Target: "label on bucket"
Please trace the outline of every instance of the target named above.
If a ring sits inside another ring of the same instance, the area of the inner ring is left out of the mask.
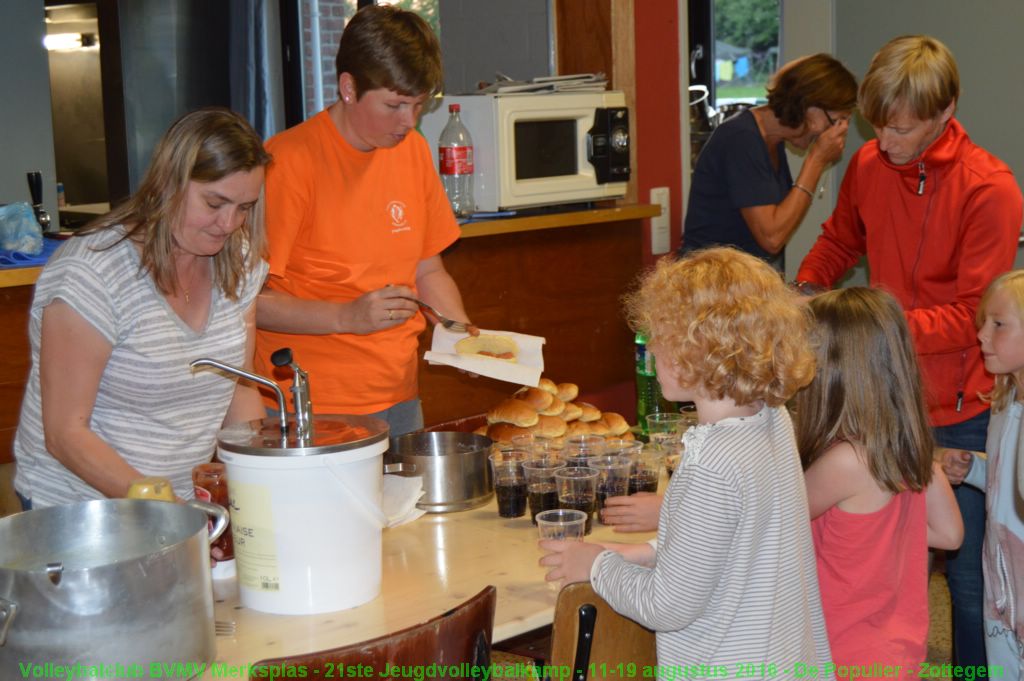
[[[229,489],[231,521],[239,585],[253,590],[275,592],[280,590],[279,565],[274,534],[274,526],[271,507],[271,489],[266,486],[232,480]]]

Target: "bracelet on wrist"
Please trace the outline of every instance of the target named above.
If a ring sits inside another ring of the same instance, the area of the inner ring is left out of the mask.
[[[814,195],[812,191],[806,187],[798,183],[794,182],[792,186],[795,188],[800,190],[807,194],[809,198],[813,201]]]

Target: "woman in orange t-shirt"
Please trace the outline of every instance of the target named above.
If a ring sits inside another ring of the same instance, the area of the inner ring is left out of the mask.
[[[468,322],[458,287],[444,267],[440,253],[458,238],[460,232],[432,162],[430,148],[415,128],[424,102],[439,90],[442,80],[440,49],[435,35],[416,14],[388,6],[370,6],[355,13],[344,31],[336,59],[339,100],[310,119],[270,139],[266,146],[275,158],[268,169],[266,195],[270,274],[258,304],[256,370],[266,375],[275,375],[268,356],[279,347],[288,346],[311,377],[311,399],[319,413],[371,414],[388,420],[393,436],[423,427],[417,382],[417,339],[427,323],[416,305],[402,296],[417,296],[451,318]],[[276,375],[286,389],[289,378]]]

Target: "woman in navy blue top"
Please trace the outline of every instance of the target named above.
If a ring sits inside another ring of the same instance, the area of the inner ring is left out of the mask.
[[[715,245],[731,245],[765,260],[784,272],[784,246],[805,215],[824,170],[841,156],[852,111],[856,103],[857,85],[854,76],[837,60],[824,53],[797,59],[783,66],[768,85],[768,103],[739,113],[718,126],[702,150],[693,174],[680,253]],[[809,150],[795,182],[790,172],[785,153],[785,143]]]

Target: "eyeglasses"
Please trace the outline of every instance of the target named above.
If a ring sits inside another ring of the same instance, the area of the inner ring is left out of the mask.
[[[827,110],[823,109],[822,110],[824,114],[825,115],[830,127],[835,125],[837,121],[832,118],[829,114]]]

